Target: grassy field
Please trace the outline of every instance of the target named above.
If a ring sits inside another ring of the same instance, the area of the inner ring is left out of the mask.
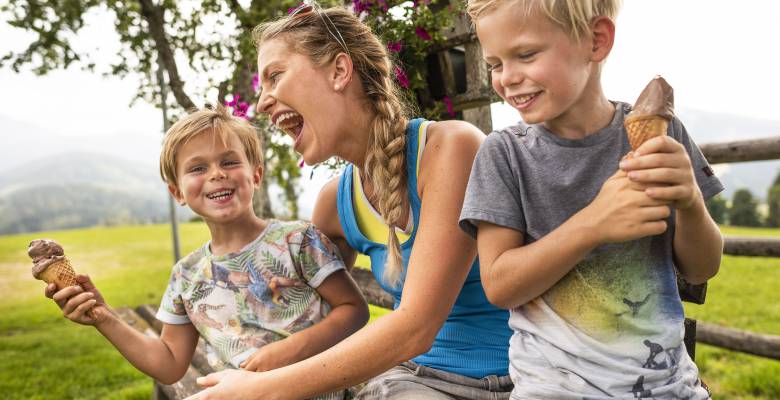
[[[43,283],[32,279],[26,248],[31,239],[42,237],[54,238],[63,243],[75,267],[81,272],[90,274],[112,306],[133,306],[145,303],[157,303],[167,281],[172,260],[168,225],[101,228],[7,236],[0,237],[0,291],[5,294],[0,300],[0,396],[6,399],[149,399],[151,395],[151,380],[133,368],[92,328],[76,325],[64,319],[55,304],[43,297]],[[687,315],[700,320],[757,332],[780,335],[780,295],[776,290],[780,277],[780,259],[737,257],[725,257],[719,275],[710,282],[706,304],[702,306],[686,304]],[[717,399],[780,399],[780,362],[698,345],[697,360],[703,379],[711,386]],[[181,225],[182,251],[185,255],[207,240],[207,228],[198,222]],[[780,236],[780,230],[732,228],[724,228],[724,233],[733,235]],[[382,311],[371,310],[376,315]]]

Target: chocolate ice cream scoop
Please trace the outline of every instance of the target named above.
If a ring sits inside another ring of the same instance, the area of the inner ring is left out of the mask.
[[[638,98],[629,116],[638,115],[658,115],[670,121],[674,116],[674,97],[672,88],[661,75],[656,75],[645,87]]]
[[[36,239],[29,244],[28,251],[28,255],[32,258],[34,265],[32,268],[32,274],[37,279],[43,279],[39,276],[52,264],[65,259],[63,249],[56,241],[48,239]]]
[[[645,142],[653,138],[667,134],[668,124],[674,117],[674,109],[673,89],[661,76],[655,76],[641,93],[634,106],[633,110],[625,117],[624,124],[631,149],[635,151]]]

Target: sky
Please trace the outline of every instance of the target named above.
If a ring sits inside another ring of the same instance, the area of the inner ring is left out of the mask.
[[[780,121],[780,53],[776,50],[780,36],[780,2],[771,0],[625,0],[617,21],[616,41],[603,73],[604,90],[610,99],[633,102],[646,83],[656,74],[661,74],[675,88],[676,107]],[[162,133],[162,118],[159,110],[141,102],[129,107],[137,86],[135,79],[104,78],[98,73],[83,72],[75,66],[65,71],[58,71],[39,77],[27,71],[17,74],[7,68],[0,69],[0,121],[12,121],[29,124],[55,135],[82,139],[89,136],[127,134],[137,136],[139,140],[157,140]],[[79,48],[90,52],[98,63],[114,59],[118,47],[109,14],[96,12],[89,16],[86,27],[76,42]],[[31,40],[29,35],[0,22],[0,54],[20,49]],[[497,103],[493,108],[494,127],[504,126],[519,120],[517,113]],[[319,175],[314,182],[303,183],[307,187],[302,208],[306,214],[323,179]],[[149,154],[149,163],[156,163],[157,154]],[[14,150],[0,147],[0,154]],[[5,130],[0,125],[0,139]],[[139,157],[128,154],[130,159]],[[302,176],[309,177],[308,170]]]

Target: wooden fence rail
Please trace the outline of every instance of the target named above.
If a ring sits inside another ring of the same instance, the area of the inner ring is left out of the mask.
[[[780,238],[768,237],[747,237],[725,236],[724,254],[730,255],[747,256],[774,257],[780,257]]]
[[[704,144],[699,147],[710,164],[756,161],[780,159],[780,136],[775,137],[745,140],[717,143]]]

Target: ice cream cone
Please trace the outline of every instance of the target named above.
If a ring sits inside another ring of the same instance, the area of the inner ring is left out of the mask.
[[[639,115],[635,116],[629,116],[625,119],[624,123],[632,150],[637,150],[645,141],[658,136],[666,135],[669,121],[665,118],[657,115]]]
[[[631,148],[635,151],[646,141],[655,137],[666,135],[669,121],[674,118],[674,100],[672,87],[660,76],[656,76],[646,85],[634,105],[632,110],[625,118],[624,123]]]
[[[56,284],[58,290],[61,290],[67,287],[78,285],[78,284],[75,278],[76,274],[67,257],[64,257],[50,264],[44,271],[39,274],[38,278],[47,283],[52,283]]]

